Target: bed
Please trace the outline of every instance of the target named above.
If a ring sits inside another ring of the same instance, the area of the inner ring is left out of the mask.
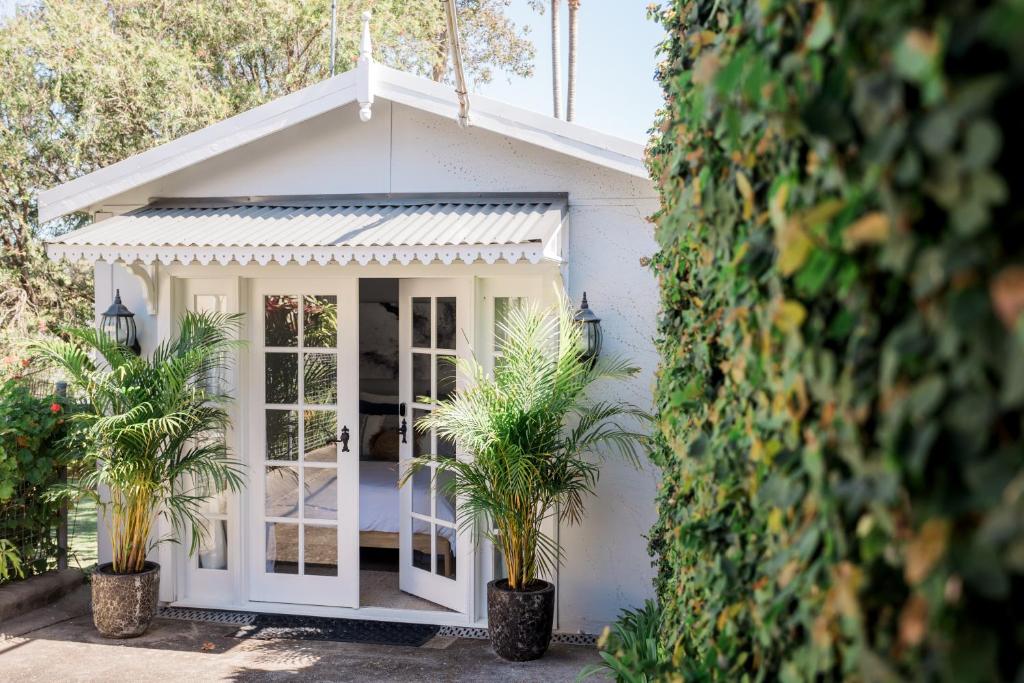
[[[362,461],[360,465],[360,547],[398,549],[399,515],[398,463],[388,462]],[[437,554],[444,558],[444,567],[439,569],[439,573],[451,577],[454,573],[455,541],[455,529],[438,525]],[[429,556],[431,552],[429,529],[424,533],[413,533],[413,550]],[[443,496],[437,496],[438,516],[454,519],[454,511],[449,501]],[[418,490],[414,489],[417,499],[413,501],[414,509],[429,509],[429,489]]]
[[[398,463],[381,461],[361,461],[359,513],[360,547],[371,548],[399,549],[399,490],[397,486],[399,474]],[[306,468],[304,506],[306,519],[337,520],[337,503],[336,470],[332,468]],[[296,517],[298,506],[294,467],[279,467],[268,473],[266,511],[270,517]],[[437,525],[438,532],[436,553],[443,559],[443,567],[438,566],[438,573],[447,576],[454,576],[456,553],[456,536],[454,528]],[[422,522],[424,528],[421,533],[413,533],[413,550],[429,557],[431,552],[429,524]],[[413,510],[429,510],[429,489],[424,486],[414,488]],[[454,509],[447,497],[437,496],[437,516],[445,519],[454,519]]]

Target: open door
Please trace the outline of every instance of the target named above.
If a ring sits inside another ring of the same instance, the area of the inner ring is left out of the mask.
[[[446,398],[458,389],[455,372],[450,362],[451,357],[468,355],[472,321],[472,279],[416,279],[400,281],[399,317],[400,323],[399,341],[400,457],[403,471],[410,458],[429,455],[435,459],[456,457],[455,445],[439,438],[432,432],[422,433],[413,426],[431,410],[431,404],[417,400],[426,396],[436,400]],[[401,590],[459,612],[467,612],[468,589],[473,569],[471,538],[466,534],[460,536],[456,528],[455,501],[443,492],[446,474],[435,477],[436,468],[432,466],[421,470],[401,489],[399,526],[400,570],[399,582]]]
[[[323,280],[256,280],[252,292],[252,366],[253,405],[249,489],[252,526],[250,596],[252,600],[316,605],[358,607],[359,592],[359,561],[358,279],[337,277]]]

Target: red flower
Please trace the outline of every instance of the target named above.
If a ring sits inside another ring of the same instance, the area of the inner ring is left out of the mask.
[[[50,407],[51,412],[53,413],[57,413],[61,411],[61,406],[57,403],[52,403]]]

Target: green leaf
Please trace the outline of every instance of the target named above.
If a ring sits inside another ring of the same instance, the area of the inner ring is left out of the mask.
[[[831,38],[833,34],[835,26],[831,8],[827,2],[818,2],[815,7],[814,15],[805,40],[805,44],[809,50],[818,50],[825,46]]]
[[[918,130],[918,137],[924,150],[934,158],[946,153],[951,149],[957,133],[958,118],[952,110],[941,108],[927,115]]]
[[[965,146],[963,160],[966,168],[974,170],[989,166],[995,161],[1001,148],[1002,138],[999,128],[989,119],[981,119],[972,122],[967,131],[965,138]]]
[[[896,72],[908,80],[919,83],[924,83],[935,76],[941,51],[941,47],[938,37],[933,33],[917,28],[913,28],[905,32],[893,53],[893,60]]]

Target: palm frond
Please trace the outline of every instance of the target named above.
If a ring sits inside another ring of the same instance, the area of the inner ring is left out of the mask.
[[[456,442],[460,452],[473,453],[472,458],[445,459],[427,455],[412,461],[402,480],[403,485],[419,469],[433,465],[436,476],[444,471],[454,476],[445,483],[445,493],[458,496],[457,523],[461,530],[473,531],[474,540],[488,539],[503,551],[510,584],[514,589],[530,583],[538,574],[552,573],[562,559],[558,544],[541,532],[541,524],[559,510],[563,519],[573,524],[582,521],[585,500],[598,483],[599,467],[585,456],[617,455],[635,464],[648,435],[643,431],[651,418],[643,411],[627,404],[608,401],[589,402],[588,394],[596,382],[621,380],[636,374],[636,368],[621,358],[606,358],[593,365],[581,362],[580,328],[564,298],[556,308],[545,310],[535,306],[513,307],[498,328],[501,339],[501,361],[489,374],[475,357],[456,359],[456,371],[465,378],[468,389],[434,405],[414,426],[421,432],[436,431],[437,437]]]
[[[114,572],[139,572],[150,548],[155,519],[161,514],[170,521],[173,532],[168,538],[152,539],[156,543],[190,537],[190,552],[196,551],[204,524],[200,507],[217,491],[239,491],[244,483],[244,469],[219,437],[230,424],[225,405],[229,398],[210,389],[212,375],[231,366],[234,351],[242,344],[236,339],[242,316],[205,313],[187,313],[178,320],[178,334],[160,345],[148,359],[136,356],[99,331],[89,328],[65,329],[66,340],[45,340],[30,347],[40,359],[64,372],[70,384],[89,400],[89,409],[71,416],[86,447],[76,457],[87,462],[77,486],[54,490],[50,495],[64,497],[87,495],[96,499],[106,514],[113,550]],[[104,486],[111,492],[109,501],[98,500],[97,491]]]

